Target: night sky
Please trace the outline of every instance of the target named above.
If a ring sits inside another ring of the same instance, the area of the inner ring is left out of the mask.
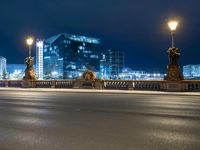
[[[102,43],[101,45],[102,51],[108,49],[116,49],[125,52],[125,65],[133,69],[137,69],[149,71],[165,71],[168,63],[168,59],[166,51],[171,45],[171,39],[169,30],[167,26],[167,21],[172,17],[178,18],[180,22],[177,32],[176,41],[177,46],[181,51],[180,65],[195,64],[200,64],[200,1],[198,0],[134,0],[1,0],[0,9],[0,56],[3,56],[7,58],[8,63],[23,63],[26,56],[28,55],[28,51],[24,41],[27,35],[31,34],[36,38],[44,39],[60,33],[66,33],[86,36],[100,38]]]

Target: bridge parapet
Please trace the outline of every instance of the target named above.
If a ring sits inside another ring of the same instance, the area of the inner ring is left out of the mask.
[[[90,87],[93,89],[113,89],[120,90],[142,90],[163,91],[184,91],[182,92],[191,91],[200,91],[200,80],[187,80],[176,82],[170,81],[166,81],[160,80],[162,81],[153,80],[149,81],[137,80],[96,80],[94,81],[90,81],[88,87]],[[30,80],[31,81],[15,80],[1,80],[0,83],[0,87],[4,87],[25,88],[77,88],[81,89],[83,88],[87,88],[87,84],[85,80],[38,80],[34,81]]]

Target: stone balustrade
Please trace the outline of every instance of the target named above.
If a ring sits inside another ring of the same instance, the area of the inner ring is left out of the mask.
[[[143,90],[164,91],[180,91],[184,92],[189,91],[200,91],[200,80],[186,80],[174,82],[172,81],[156,81],[158,80],[152,81],[146,81],[130,80],[132,81],[126,80],[98,80],[94,81],[78,80],[39,80],[33,81],[13,80],[1,80],[0,83],[0,87],[4,87],[23,88],[70,88],[89,89],[87,88],[94,89],[107,89],[128,90]]]

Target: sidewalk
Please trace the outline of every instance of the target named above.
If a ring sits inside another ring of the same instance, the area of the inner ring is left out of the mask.
[[[200,92],[171,92],[155,91],[151,91],[129,90],[110,90],[104,89],[100,90],[96,89],[66,89],[48,88],[0,88],[0,91],[18,91],[41,92],[61,92],[78,93],[97,93],[114,94],[142,94],[165,95],[173,95],[194,96],[200,96]]]

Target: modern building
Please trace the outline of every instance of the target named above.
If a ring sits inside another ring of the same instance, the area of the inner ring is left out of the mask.
[[[158,73],[159,72],[155,73],[157,72],[152,73],[144,71],[138,70],[133,70],[130,68],[126,68],[128,67],[124,68],[123,67],[122,73],[119,74],[120,78],[120,79],[125,80],[163,80],[164,74]]]
[[[195,64],[197,65],[189,65],[183,66],[183,73],[184,77],[188,78],[189,77],[200,77],[200,64]]]
[[[37,45],[36,54],[37,52],[36,59],[36,72],[39,79],[42,79],[43,77],[47,79],[74,79],[80,77],[85,70],[88,69],[98,73],[100,69],[100,41],[99,39],[82,36],[74,35],[63,33],[62,33],[42,41],[38,41]],[[44,76],[41,75],[43,74]]]
[[[106,56],[103,52],[100,56],[100,78],[104,79],[108,79],[109,77],[107,75],[107,65],[108,67],[106,60]]]
[[[25,69],[26,69],[26,65],[24,64],[8,64],[7,66],[7,70],[8,78],[12,80],[16,80],[21,79],[23,78]]]
[[[0,57],[0,79],[4,79],[6,75],[7,69],[6,71],[7,65],[7,59],[1,56]]]
[[[43,73],[44,75],[43,70],[43,65],[44,67],[43,60],[44,60],[43,57],[43,41],[38,40],[36,46],[36,57],[37,55],[36,60],[36,64],[35,62],[36,66],[36,74],[38,79],[43,79]]]
[[[115,50],[108,50],[106,53],[101,55],[100,68],[101,69],[100,73],[102,77],[102,78],[107,79],[120,79],[119,74],[122,73],[122,70],[124,66],[124,52],[119,51]]]

